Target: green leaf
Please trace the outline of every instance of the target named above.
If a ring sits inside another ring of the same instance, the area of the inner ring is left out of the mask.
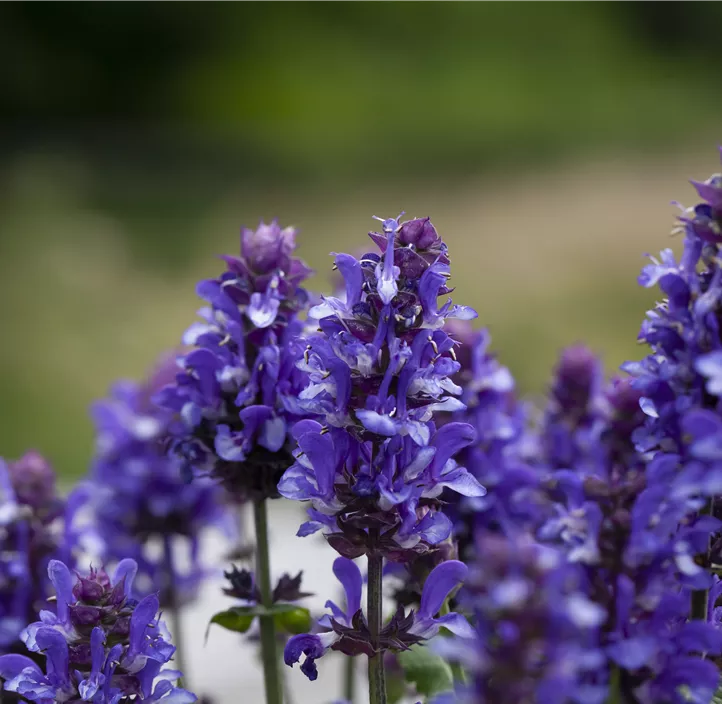
[[[299,634],[308,632],[311,627],[311,616],[309,610],[305,608],[291,605],[292,604],[279,604],[274,606],[274,620],[277,627],[291,634]],[[293,608],[278,611],[275,609],[279,606],[288,606]]]
[[[224,611],[217,613],[211,618],[206,631],[206,641],[207,639],[210,626],[215,623],[228,630],[235,632],[244,633],[248,631],[256,615],[253,611],[254,607],[235,607]]]
[[[453,690],[453,678],[451,666],[439,656],[430,651],[428,647],[416,645],[409,650],[398,654],[398,659],[405,673],[406,681],[414,684],[418,693],[427,696],[432,696],[439,693]]]
[[[273,616],[275,625],[280,629],[292,634],[304,633],[310,630],[311,618],[309,610],[292,604],[278,603],[267,609],[261,605],[241,607],[235,607],[216,614],[210,620],[206,634],[206,641],[211,624],[215,623],[228,630],[241,633],[248,632],[255,618],[265,616]]]

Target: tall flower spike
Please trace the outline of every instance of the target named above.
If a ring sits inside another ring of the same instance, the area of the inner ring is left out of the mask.
[[[318,620],[318,633],[293,636],[287,643],[284,654],[285,663],[291,667],[305,655],[301,670],[310,680],[316,680],[318,673],[315,662],[330,649],[342,652],[350,656],[361,654],[372,656],[379,650],[383,652],[399,652],[434,637],[442,627],[461,637],[473,637],[473,630],[466,619],[458,613],[449,613],[443,616],[437,616],[448,595],[466,579],[467,567],[459,561],[447,561],[434,569],[426,581],[421,599],[421,605],[416,614],[412,611],[406,614],[401,606],[379,634],[379,643],[375,645],[361,606],[362,578],[360,571],[354,562],[343,557],[335,559],[333,571],[346,592],[346,606],[344,610],[331,601],[326,602],[326,607],[331,612]]]
[[[56,590],[57,613],[42,611],[40,621],[30,624],[23,632],[23,642],[32,653],[43,653],[46,659],[45,672],[27,656],[13,654],[0,656],[0,675],[5,681],[4,690],[18,693],[27,700],[43,703],[92,701],[96,704],[115,704],[129,697],[149,702],[184,704],[196,701],[196,696],[171,684],[182,675],[178,671],[160,670],[173,656],[174,648],[168,641],[164,624],[158,619],[158,598],[153,594],[138,602],[129,597],[137,567],[133,560],[121,561],[112,580],[104,571],[91,570],[88,576],[74,578],[64,563],[53,559],[48,566],[49,576]]]
[[[458,543],[460,556],[465,560],[475,532],[482,526],[491,531],[509,532],[513,526],[520,528],[534,525],[546,500],[539,486],[541,473],[526,461],[528,437],[526,430],[528,410],[517,398],[514,378],[507,367],[503,366],[489,350],[491,339],[487,330],[473,330],[468,322],[452,320],[444,328],[457,342],[456,355],[461,367],[453,379],[462,389],[461,400],[467,408],[442,417],[443,422],[465,421],[476,429],[476,443],[462,450],[455,459],[469,470],[490,492],[484,497],[463,497],[447,491],[443,497],[448,503],[444,510],[454,520],[454,536]]]
[[[277,497],[277,483],[284,470],[293,462],[288,441],[288,426],[304,414],[297,400],[304,376],[294,365],[304,352],[297,338],[303,326],[299,316],[307,308],[308,296],[300,284],[311,272],[302,261],[292,256],[295,246],[295,229],[281,229],[275,220],[270,224],[261,223],[256,231],[245,229],[241,233],[241,257],[223,257],[228,269],[218,278],[199,282],[196,292],[210,304],[198,312],[204,322],[194,323],[184,335],[183,343],[195,348],[180,356],[178,362],[181,369],[174,382],[156,394],[155,401],[178,416],[171,428],[171,453],[182,461],[187,476],[209,474],[222,483],[232,497],[240,501]]]
[[[635,384],[642,394],[641,404],[648,418],[645,428],[637,433],[637,441],[643,450],[660,450],[685,454],[683,419],[688,411],[699,409],[717,410],[719,390],[717,383],[721,346],[719,321],[722,310],[722,268],[720,264],[720,245],[722,241],[722,209],[720,175],[714,175],[704,183],[692,182],[703,202],[684,211],[679,219],[685,236],[682,255],[677,261],[671,249],[667,249],[642,270],[638,283],[648,288],[657,286],[665,297],[647,315],[639,334],[639,339],[651,348],[649,355],[639,362],[627,362],[623,367],[636,378]]]
[[[298,443],[295,464],[285,472],[278,491],[287,498],[311,501],[310,519],[298,533],[303,536],[323,528],[332,547],[349,559],[365,554],[380,554],[402,560],[427,551],[450,535],[451,524],[438,509],[440,495],[445,487],[470,496],[482,496],[486,490],[452,457],[475,439],[474,428],[464,423],[451,423],[438,429],[433,421],[435,413],[464,408],[455,397],[461,390],[450,378],[460,368],[453,355],[454,341],[441,329],[447,317],[473,318],[476,312],[446,301],[440,308],[436,299],[451,292],[446,283],[449,272],[448,250],[428,218],[400,222],[397,218],[383,221],[383,233],[369,233],[382,254],[368,253],[359,260],[348,254],[336,254],[335,264],[347,283],[345,299],[329,297],[310,314],[319,319],[319,332],[310,336],[299,367],[308,374],[308,384],[299,397],[304,411],[320,419],[300,421],[292,430]]]
[[[718,677],[716,667],[705,659],[704,653],[716,654],[722,646],[722,634],[703,623],[686,623],[689,607],[689,589],[705,589],[711,579],[695,560],[706,549],[709,533],[718,529],[720,522],[709,516],[690,523],[687,497],[676,495],[672,489],[676,460],[659,453],[651,462],[635,451],[631,438],[645,420],[639,405],[639,394],[626,379],[613,381],[605,393],[606,411],[596,435],[594,455],[598,461],[580,473],[563,469],[554,472],[548,486],[555,501],[553,516],[541,526],[538,534],[543,540],[555,542],[566,554],[569,561],[578,565],[588,587],[587,595],[608,614],[599,631],[599,642],[607,657],[598,670],[597,682],[613,681],[612,670],[616,671],[615,689],[608,696],[646,704],[684,701],[675,694],[683,688],[700,695],[695,701],[709,701]],[[709,691],[710,695],[706,700],[700,694]]]
[[[200,562],[199,539],[206,528],[216,527],[228,534],[232,534],[234,520],[221,489],[208,477],[201,477],[189,484],[183,481],[176,460],[164,452],[163,441],[173,414],[150,404],[150,396],[174,377],[176,368],[172,357],[164,357],[145,383],[119,382],[113,388],[109,398],[94,404],[92,411],[97,433],[96,452],[87,489],[93,520],[89,529],[99,537],[102,548],[100,556],[105,564],[116,564],[123,558],[131,557],[138,563],[139,571],[135,584],[140,595],[159,592],[162,607],[173,609],[194,598],[207,571]],[[181,568],[175,553],[185,546],[191,559],[187,567]],[[165,547],[160,555],[153,551],[151,542],[157,540]]]
[[[438,703],[464,702],[470,704],[584,704],[604,702],[605,686],[595,680],[595,671],[603,657],[597,646],[597,631],[605,616],[604,611],[585,596],[583,580],[577,567],[568,563],[559,551],[536,544],[527,535],[509,539],[501,535],[479,533],[476,537],[476,551],[463,592],[463,602],[473,615],[474,632],[470,638],[438,641],[437,648],[450,659],[460,661],[473,675],[473,683],[466,690],[442,699]]]
[[[19,645],[18,638],[22,628],[35,619],[50,593],[50,584],[47,578],[47,566],[50,559],[61,555],[63,539],[63,522],[66,506],[57,493],[54,470],[38,452],[30,451],[18,460],[6,463],[0,458],[0,490],[2,494],[0,508],[0,532],[3,548],[0,563],[0,653]],[[67,507],[69,514],[73,510],[74,502],[70,501]]]

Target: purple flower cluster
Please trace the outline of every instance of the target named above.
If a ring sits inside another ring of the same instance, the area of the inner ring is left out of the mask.
[[[545,499],[539,488],[540,472],[526,459],[529,452],[527,445],[531,444],[538,457],[536,442],[529,442],[530,436],[527,428],[529,421],[527,409],[517,398],[515,381],[508,368],[502,365],[489,350],[490,336],[487,330],[472,330],[469,324],[461,321],[449,321],[444,328],[459,344],[456,354],[461,367],[454,380],[462,389],[461,399],[466,408],[442,418],[442,422],[463,421],[473,426],[476,432],[476,442],[460,451],[456,458],[489,491],[484,497],[465,497],[446,492],[443,498],[448,502],[444,510],[454,521],[454,537],[459,547],[459,556],[467,557],[477,530],[508,532],[513,528],[534,525]]]
[[[598,414],[591,462],[584,462],[587,472],[564,469],[554,471],[546,485],[554,502],[552,516],[539,528],[539,538],[561,546],[569,562],[581,565],[588,586],[586,594],[608,614],[600,630],[600,644],[607,659],[604,668],[617,668],[619,676],[617,687],[623,699],[648,704],[664,701],[686,701],[675,691],[713,692],[718,675],[716,667],[704,658],[705,654],[716,654],[722,644],[722,634],[702,622],[688,623],[690,589],[705,589],[711,581],[707,571],[694,560],[706,550],[709,533],[720,523],[711,516],[689,523],[689,503],[674,496],[671,489],[676,464],[663,454],[648,462],[635,449],[631,438],[645,421],[639,405],[639,392],[626,380],[615,380],[605,392],[606,412]],[[668,688],[670,673],[674,673],[675,688]]]
[[[21,630],[31,621],[35,619],[49,594],[50,585],[47,578],[47,566],[50,559],[61,556],[63,548],[63,521],[66,505],[57,492],[54,470],[44,457],[34,451],[30,451],[18,460],[6,463],[0,459],[0,489],[3,493],[0,508],[0,534],[2,538],[2,557],[0,561],[0,652],[5,652],[16,643]],[[71,510],[72,502],[66,509]]]
[[[0,655],[0,672],[6,691],[15,692],[27,700],[45,704],[88,701],[98,704],[116,704],[130,697],[148,702],[182,704],[196,701],[196,696],[172,684],[181,674],[175,671],[161,671],[162,666],[171,660],[174,651],[163,623],[157,616],[159,606],[157,596],[151,595],[138,602],[130,596],[137,565],[132,559],[120,561],[112,581],[104,571],[91,570],[88,576],[74,579],[66,565],[58,560],[49,562],[48,573],[56,592],[56,612],[42,611],[39,621],[30,624],[23,630],[22,639],[29,651],[43,654],[47,660],[45,672],[27,656],[15,654]]]
[[[688,414],[704,409],[717,410],[722,370],[722,340],[720,336],[720,314],[722,310],[722,270],[719,257],[719,247],[722,241],[722,176],[714,175],[704,183],[692,182],[704,202],[683,212],[680,221],[685,236],[682,257],[677,261],[671,249],[666,249],[643,270],[639,278],[640,284],[648,288],[658,286],[665,298],[649,311],[640,331],[638,339],[650,346],[650,354],[639,362],[628,362],[623,367],[636,378],[636,385],[642,393],[642,406],[649,419],[644,429],[636,435],[641,450],[660,450],[685,454],[684,434],[697,425],[695,415],[688,419]]]
[[[117,563],[124,558],[133,558],[139,566],[134,588],[143,594],[160,591],[161,605],[176,606],[193,598],[205,574],[199,555],[199,538],[207,527],[216,526],[228,533],[233,531],[233,518],[222,500],[222,490],[209,478],[203,477],[188,485],[181,476],[177,461],[164,452],[163,442],[173,415],[149,403],[153,393],[174,377],[175,365],[172,358],[165,358],[146,383],[120,382],[113,387],[109,398],[94,404],[92,410],[97,432],[96,454],[86,489],[93,515],[91,530],[101,540],[100,556],[105,564]],[[179,542],[187,544],[191,564],[182,570],[173,553]],[[152,542],[158,540],[164,547],[159,557],[152,549]]]
[[[467,620],[460,614],[452,612],[436,617],[449,594],[462,584],[467,574],[467,567],[459,561],[451,560],[442,563],[431,572],[425,582],[419,608],[407,614],[401,606],[381,631],[377,647],[373,642],[361,605],[362,587],[362,576],[358,567],[353,561],[339,556],[334,563],[333,570],[336,577],[343,587],[346,595],[346,605],[343,609],[330,600],[325,604],[331,613],[323,616],[318,622],[318,633],[296,635],[288,641],[284,654],[285,663],[291,667],[304,656],[301,671],[311,680],[316,680],[318,673],[315,661],[331,650],[339,651],[349,656],[364,654],[371,657],[378,652],[400,652],[435,636],[442,627],[461,637],[469,638],[473,636],[473,631]]]
[[[281,229],[275,221],[270,224],[261,223],[257,230],[243,229],[241,236],[241,253],[239,257],[223,256],[227,269],[220,277],[199,282],[196,293],[210,304],[198,312],[203,322],[194,323],[183,336],[183,343],[195,348],[178,358],[179,371],[174,381],[156,394],[154,401],[175,414],[176,420],[171,427],[170,453],[181,460],[186,477],[209,474],[221,483],[235,500],[241,501],[277,497],[277,482],[293,460],[290,454],[289,426],[304,415],[297,398],[303,386],[304,376],[294,365],[304,352],[299,339],[303,324],[299,316],[307,307],[309,294],[299,285],[311,272],[301,260],[293,257],[296,232],[291,228]]]
[[[455,397],[462,391],[450,378],[460,369],[454,353],[455,341],[442,329],[446,318],[470,319],[477,314],[448,300],[439,307],[438,297],[448,294],[449,261],[447,249],[428,218],[402,222],[398,219],[383,220],[383,233],[369,233],[381,252],[364,254],[360,260],[348,254],[336,254],[335,265],[344,277],[346,288],[344,299],[329,297],[311,313],[319,320],[319,332],[308,337],[299,367],[308,374],[308,382],[299,399],[305,412],[319,418],[300,421],[292,431],[298,443],[295,464],[285,472],[278,489],[285,498],[311,501],[310,520],[299,529],[302,536],[323,529],[330,544],[345,557],[379,554],[401,561],[430,550],[450,535],[452,523],[438,510],[440,493],[447,487],[468,496],[482,496],[486,490],[452,458],[475,439],[475,431],[469,424],[449,423],[437,429],[433,414],[461,409],[464,405]]]
[[[474,630],[472,638],[440,643],[438,647],[441,652],[465,665],[475,678],[468,691],[444,697],[438,703],[467,701],[479,704],[601,704],[606,700],[606,682],[597,675],[605,659],[598,646],[598,631],[606,616],[605,611],[586,596],[583,576],[578,568],[566,560],[563,553],[525,538],[510,539],[501,535],[481,532],[476,537],[476,559],[471,565],[462,600],[471,613]]]

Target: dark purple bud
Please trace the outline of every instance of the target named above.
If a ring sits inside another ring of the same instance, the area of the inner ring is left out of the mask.
[[[601,380],[602,372],[600,362],[596,355],[585,345],[579,344],[566,348],[563,352],[557,366],[552,391],[552,395],[563,415],[578,418],[584,416]]]
[[[438,234],[431,222],[429,217],[410,220],[402,224],[401,228],[398,234],[398,238],[400,242],[406,245],[412,244],[418,249],[426,249],[439,240]]]
[[[74,625],[83,627],[99,625],[101,620],[102,612],[100,608],[86,605],[74,605],[70,607],[71,620]]]
[[[100,600],[105,591],[102,585],[95,581],[80,576],[78,580],[73,587],[73,594],[77,600],[85,602],[95,602]]]
[[[46,459],[39,453],[35,451],[29,451],[18,460],[8,463],[8,469],[13,487],[19,502],[32,507],[36,510],[47,507],[57,500],[55,472]]]
[[[120,637],[124,637],[129,635],[130,631],[130,616],[120,616],[116,621],[110,631],[110,633],[116,636]]]
[[[312,596],[312,593],[304,592],[300,590],[303,572],[301,571],[294,578],[286,573],[281,576],[273,592],[273,602],[279,601],[292,602],[308,596]]]

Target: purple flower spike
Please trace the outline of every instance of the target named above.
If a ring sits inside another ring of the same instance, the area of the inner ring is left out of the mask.
[[[127,574],[130,565],[140,573],[135,585],[140,587],[139,596],[159,592],[163,606],[188,604],[195,598],[208,570],[201,562],[197,545],[207,530],[215,528],[230,536],[235,530],[231,508],[224,501],[224,491],[206,476],[188,484],[181,476],[177,459],[166,454],[164,444],[174,422],[173,413],[153,405],[149,398],[174,379],[177,369],[174,357],[165,355],[143,384],[127,381],[116,383],[109,397],[92,405],[92,414],[96,424],[96,452],[89,479],[83,486],[85,507],[90,509],[91,523],[80,528],[82,537],[89,535],[100,548],[100,558],[107,565],[117,564],[118,573]],[[173,553],[188,544],[191,560],[187,567],[181,568]],[[155,540],[164,545],[162,553],[153,550]],[[128,575],[125,583],[126,597],[133,577]]]
[[[307,413],[298,400],[306,378],[295,366],[304,349],[299,337],[303,331],[302,317],[308,306],[309,295],[300,285],[312,272],[301,260],[294,257],[295,229],[281,229],[275,221],[270,224],[261,223],[257,230],[242,230],[241,257],[223,257],[228,269],[218,278],[200,282],[196,292],[210,304],[198,312],[203,321],[195,323],[186,331],[182,341],[194,349],[178,357],[175,381],[161,389],[153,396],[156,403],[171,414],[173,420],[168,427],[171,455],[179,459],[185,478],[209,476],[225,488],[233,500],[238,502],[278,497],[277,484],[282,474],[293,462],[289,428]]]
[[[30,622],[37,618],[52,590],[52,585],[48,577],[48,564],[54,558],[63,557],[65,550],[64,541],[69,547],[74,542],[69,525],[77,505],[71,498],[66,505],[57,493],[54,470],[38,452],[30,451],[16,461],[6,462],[0,459],[0,527],[3,533],[3,548],[0,563],[0,654],[22,646],[18,641],[21,630]]]
[[[27,700],[42,703],[91,701],[97,704],[114,704],[129,697],[138,697],[144,701],[195,702],[196,696],[171,684],[182,674],[172,671],[160,672],[161,666],[170,660],[175,648],[165,640],[167,631],[158,616],[158,598],[152,595],[137,603],[126,595],[137,569],[132,560],[121,562],[112,581],[104,570],[91,570],[89,575],[74,579],[66,565],[54,559],[48,568],[57,590],[58,613],[43,612],[41,621],[30,624],[23,633],[23,641],[30,652],[41,654],[46,658],[45,672],[30,658],[15,654],[0,656],[0,675],[4,680],[4,690],[18,693]],[[156,678],[163,678],[164,684],[153,685]]]
[[[442,329],[447,316],[472,317],[447,300],[439,306],[438,299],[448,295],[449,262],[446,247],[427,218],[403,223],[400,218],[380,219],[384,233],[369,233],[381,251],[357,259],[347,254],[336,254],[336,266],[345,278],[344,298],[328,297],[310,313],[319,320],[319,332],[308,336],[299,368],[307,374],[307,385],[298,398],[303,410],[319,422],[301,421],[293,432],[298,444],[295,463],[283,474],[278,491],[286,498],[311,501],[310,519],[298,533],[304,536],[323,529],[330,544],[344,557],[353,558],[378,552],[393,560],[407,560],[431,550],[451,534],[451,522],[439,511],[441,494],[446,488],[469,497],[482,497],[486,490],[453,456],[476,440],[475,429],[466,423],[437,429],[434,418],[466,407],[456,397],[462,390],[451,378],[460,369],[454,353],[455,341]]]

